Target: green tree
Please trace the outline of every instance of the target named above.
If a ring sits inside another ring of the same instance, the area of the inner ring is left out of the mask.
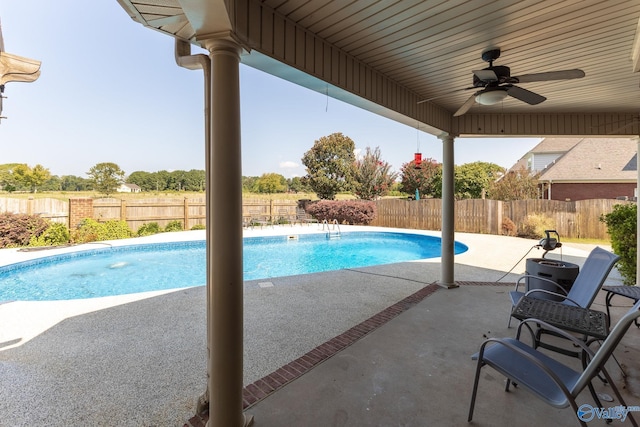
[[[5,191],[12,192],[18,190],[20,185],[16,180],[13,174],[13,169],[20,164],[16,163],[12,163],[10,164],[4,164],[0,165],[0,189]]]
[[[304,180],[299,177],[295,177],[287,179],[287,183],[289,190],[295,192],[295,193],[304,192],[310,192],[312,191],[307,185],[304,181]]]
[[[306,178],[309,185],[319,198],[333,200],[338,192],[352,190],[354,184],[355,162],[355,142],[341,133],[335,133],[325,136],[315,141],[313,147],[305,153],[301,162],[306,166],[307,174]]]
[[[94,190],[106,195],[107,197],[115,192],[118,187],[124,182],[125,172],[121,170],[117,164],[109,162],[105,162],[103,163],[99,163],[92,167],[87,174],[89,177],[89,181],[93,189]]]
[[[505,172],[502,176],[489,184],[488,197],[494,200],[499,200],[506,201],[515,200],[536,199],[539,197],[538,180],[538,174],[532,174],[525,168],[523,167],[517,170]]]
[[[30,173],[30,168],[25,164],[17,164],[11,171],[11,175],[15,184],[17,190],[29,189],[28,181],[29,179],[28,177]]]
[[[286,179],[282,175],[275,173],[264,173],[256,182],[256,188],[259,193],[283,193],[287,191],[287,186]]]
[[[206,175],[204,170],[197,170],[193,169],[186,172],[183,176],[183,190],[188,191],[204,191],[205,189]]]
[[[165,170],[162,170],[152,173],[152,180],[153,186],[152,190],[157,192],[162,191],[166,191],[169,187],[171,180],[171,173]]]
[[[25,164],[18,164],[13,168],[12,173],[16,183],[23,188],[27,188],[30,192],[35,193],[37,189],[50,179],[51,175],[48,169],[39,164],[36,165],[32,168]]]
[[[155,181],[152,173],[144,171],[136,171],[132,173],[127,177],[127,182],[138,185],[142,191],[155,191]]]
[[[61,191],[62,189],[62,183],[61,178],[56,175],[51,175],[48,180],[39,187],[43,191]]]
[[[364,155],[356,161],[354,178],[355,180],[354,190],[356,194],[360,199],[371,200],[386,194],[391,187],[398,175],[397,173],[391,171],[391,166],[388,162],[381,160],[381,154],[379,146],[372,150],[370,147],[366,147]]]
[[[89,184],[87,179],[71,175],[63,175],[61,178],[61,187],[62,191],[84,191],[88,189],[90,184]]]
[[[37,190],[37,188],[41,186],[51,178],[51,174],[48,168],[46,168],[40,164],[36,164],[31,170],[29,182],[30,183],[31,191],[35,193]]]
[[[437,187],[441,184],[434,179],[441,173],[442,165],[432,158],[427,158],[422,160],[420,167],[417,169],[414,161],[409,162],[402,165],[400,173],[401,177],[400,190],[411,195],[415,194],[417,188],[421,196],[431,196],[435,197],[436,194],[440,194],[441,190]]]
[[[167,184],[167,190],[180,191],[184,191],[185,183],[185,176],[186,172],[182,170],[175,170],[169,173]]]
[[[476,199],[485,197],[491,184],[495,181],[504,170],[501,166],[493,163],[483,162],[474,162],[461,165],[455,169],[455,191],[458,199]]]
[[[485,162],[473,162],[454,167],[454,175],[455,197],[457,200],[464,199],[476,199],[483,198],[487,193],[491,183],[497,179],[504,168],[496,164]],[[436,188],[436,197],[442,198],[441,184],[442,182],[442,176],[440,172],[433,180],[437,183]]]
[[[260,178],[256,176],[243,176],[242,179],[242,191],[245,192],[252,193],[257,192],[257,180]]]

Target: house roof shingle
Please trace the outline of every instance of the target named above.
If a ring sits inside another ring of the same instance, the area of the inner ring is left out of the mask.
[[[564,153],[572,149],[576,145],[581,142],[585,138],[545,138],[529,152],[531,153],[537,154],[544,153]]]
[[[607,181],[635,181],[637,177],[637,161],[633,161],[637,154],[637,141],[633,139],[619,138],[581,138],[562,156],[542,172],[539,178],[542,181],[596,181],[600,182]],[[549,138],[542,142],[531,151],[535,154],[537,149],[546,141],[548,153],[553,143],[559,141],[558,148],[564,144],[569,145],[574,138]],[[559,149],[553,152],[561,152]]]

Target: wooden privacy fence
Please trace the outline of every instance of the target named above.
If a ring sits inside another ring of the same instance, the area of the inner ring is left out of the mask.
[[[134,200],[124,200],[112,198],[92,199],[88,198],[80,199],[71,199],[67,201],[48,198],[34,199],[0,198],[0,212],[36,214],[48,219],[66,224],[71,228],[76,227],[80,221],[86,218],[91,218],[99,221],[116,220],[124,220],[132,230],[136,231],[141,226],[146,223],[157,222],[159,226],[164,227],[171,221],[180,221],[185,229],[190,229],[196,225],[205,225],[206,219],[206,211],[205,198],[154,198]],[[275,220],[289,220],[296,217],[297,200],[243,199],[243,217],[247,218]]]
[[[170,221],[180,221],[185,229],[189,229],[196,225],[204,225],[206,220],[205,198],[192,199],[186,198],[181,199],[173,198],[153,198],[137,200],[124,200],[109,198],[93,199],[93,218],[99,221],[116,220],[126,221],[129,227],[135,231],[146,223],[156,222],[163,229]]]
[[[54,222],[58,222],[68,224],[68,214],[69,202],[67,201],[49,198],[36,199],[32,198],[27,199],[7,198],[0,198],[0,213],[8,212],[13,213],[22,213],[31,215],[36,214],[41,216]]]
[[[192,199],[185,198],[183,199],[147,199],[141,200],[97,199],[93,201],[93,218],[102,221],[114,219],[126,221],[132,230],[136,230],[145,223],[156,222],[163,228],[171,221],[181,221],[185,230],[197,225],[205,225],[206,219],[206,204],[204,198]],[[243,199],[242,213],[244,218],[265,219],[273,220],[295,218],[298,203],[293,200],[279,200]]]
[[[91,218],[101,221],[112,220],[125,220],[134,232],[144,223],[156,222],[163,228],[171,221],[181,221],[185,230],[199,224],[205,225],[206,211],[205,198],[153,198],[136,200],[104,199],[72,199],[65,201],[50,198],[34,199],[0,198],[0,212],[36,214],[56,222],[66,223],[72,229],[84,218]],[[607,239],[606,225],[599,220],[600,216],[612,211],[614,205],[628,202],[610,199],[583,200],[570,202],[547,200],[523,200],[506,202],[482,199],[455,201],[455,231],[488,234],[503,234],[502,224],[505,218],[510,219],[520,231],[527,217],[536,214],[550,218],[561,237]],[[371,225],[386,227],[434,230],[441,230],[441,199],[422,199],[416,202],[403,199],[385,199],[377,201],[377,216]],[[293,200],[243,199],[242,214],[244,218],[277,220],[295,218],[299,202]]]
[[[462,232],[492,234],[504,234],[502,227],[503,221],[508,217],[516,226],[518,231],[522,231],[526,218],[531,215],[540,215],[549,218],[561,237],[603,239],[609,239],[605,224],[600,221],[600,216],[612,211],[614,205],[628,202],[610,199],[602,199],[575,201],[533,200],[522,200],[505,202],[481,199],[455,201],[455,231]],[[416,201],[401,199],[384,199],[376,202],[378,215],[371,225],[389,227],[434,230],[441,230],[441,199],[423,199]]]

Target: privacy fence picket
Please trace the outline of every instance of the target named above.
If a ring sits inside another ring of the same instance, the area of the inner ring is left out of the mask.
[[[455,230],[459,232],[490,234],[504,234],[503,221],[509,218],[521,232],[528,215],[539,215],[549,218],[560,236],[574,238],[608,239],[606,225],[600,221],[600,217],[612,211],[614,205],[631,202],[609,199],[602,199],[575,201],[535,200],[501,201],[477,199],[455,201]],[[409,200],[405,199],[384,199],[376,202],[378,215],[371,225],[386,227],[434,230],[441,230],[441,199],[433,199]]]

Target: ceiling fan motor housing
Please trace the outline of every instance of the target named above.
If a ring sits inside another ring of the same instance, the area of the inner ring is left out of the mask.
[[[473,87],[483,87],[494,84],[500,84],[509,81],[510,77],[510,68],[507,66],[489,66],[481,71],[487,71],[487,73],[477,73],[481,75],[479,76],[474,73],[473,78]]]
[[[499,58],[501,54],[501,50],[498,48],[494,49],[491,49],[487,50],[482,53],[481,57],[483,61],[491,63],[495,60]]]

